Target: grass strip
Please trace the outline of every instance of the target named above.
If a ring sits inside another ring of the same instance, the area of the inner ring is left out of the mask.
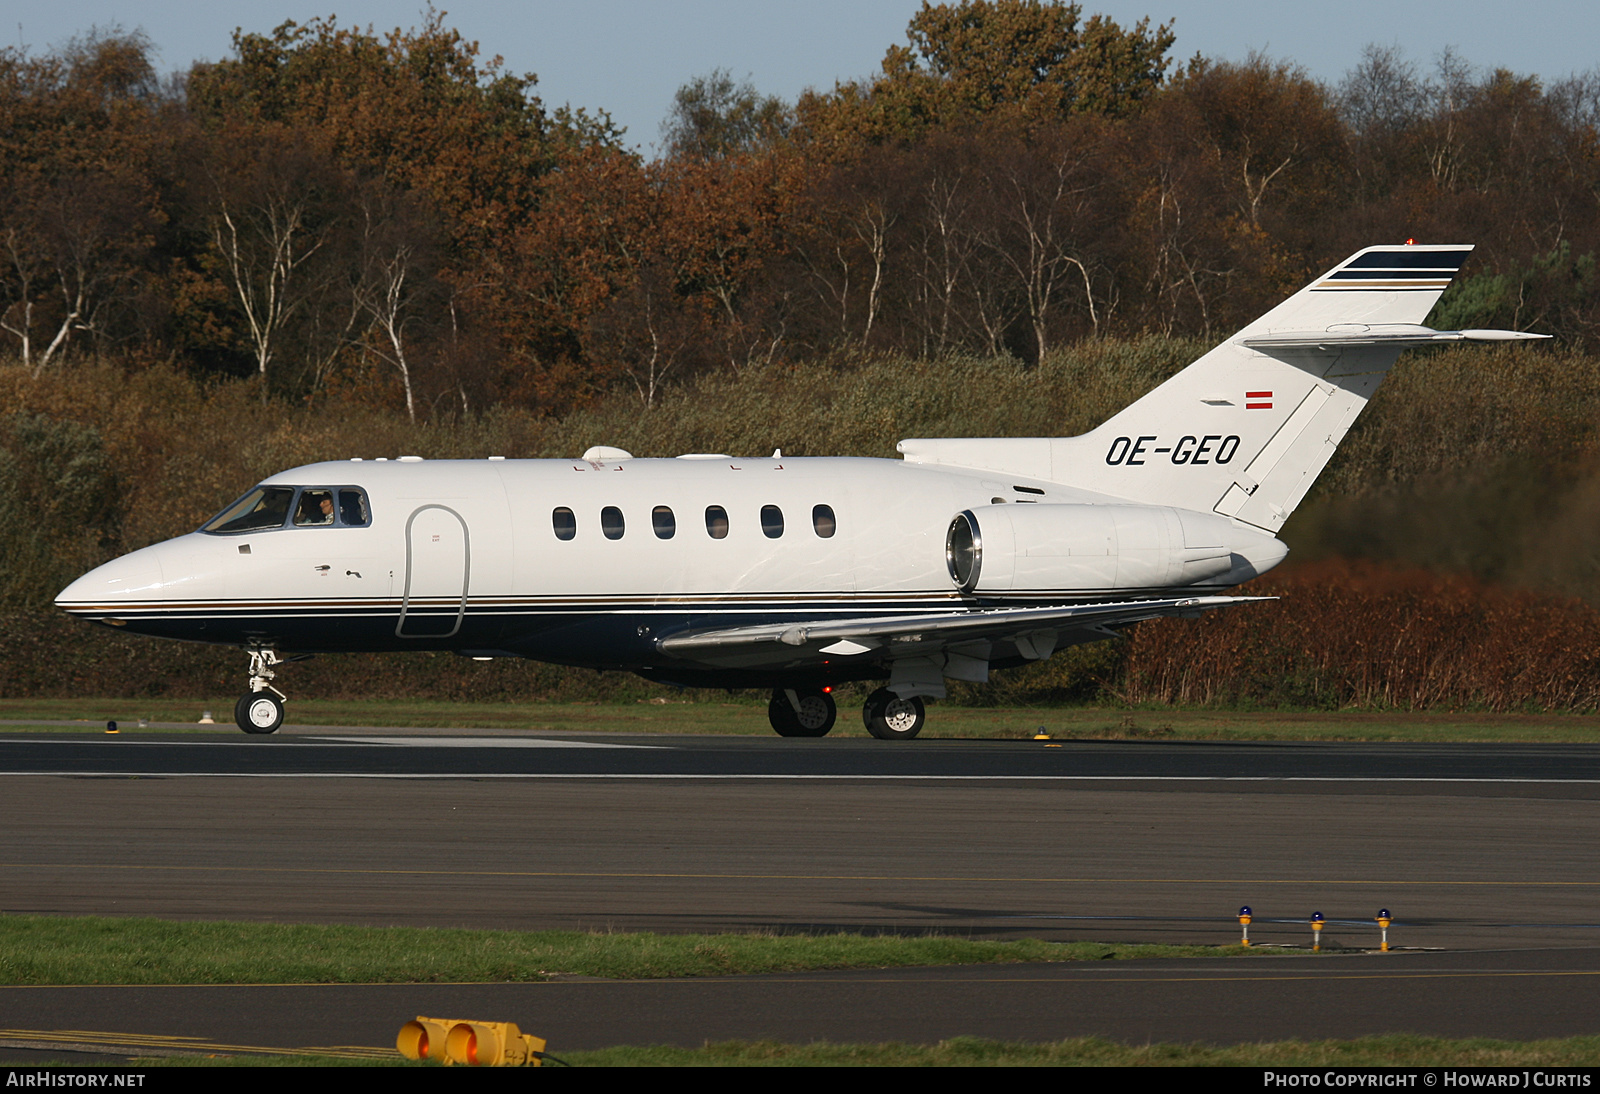
[[[1522,1042],[1482,1039],[1451,1039],[1392,1033],[1349,1040],[1287,1041],[1221,1046],[1198,1043],[1155,1043],[1129,1046],[1095,1036],[1037,1044],[957,1037],[933,1045],[748,1042],[718,1042],[691,1049],[666,1046],[621,1046],[595,1051],[550,1051],[571,1066],[606,1067],[791,1067],[881,1067],[898,1066],[952,1067],[1059,1066],[1118,1067],[1184,1067],[1213,1066],[1354,1068],[1359,1067],[1594,1067],[1600,1064],[1600,1037],[1590,1036]],[[309,1056],[169,1058],[135,1060],[137,1067],[254,1066],[438,1066],[394,1061]]]
[[[783,934],[664,935],[647,933],[524,932],[456,929],[230,922],[182,922],[148,918],[0,916],[0,984],[185,984],[525,982],[564,976],[647,979],[870,968],[1165,957],[1221,956],[1251,952],[1237,947],[1178,946],[973,940],[942,936],[787,935]]]
[[[1448,1039],[1399,1034],[1340,1041],[1289,1041],[1225,1046],[1161,1043],[1131,1046],[1092,1036],[1034,1045],[959,1036],[933,1045],[816,1043],[796,1046],[772,1042],[724,1042],[687,1050],[663,1046],[611,1048],[594,1052],[555,1053],[573,1066],[1177,1066],[1427,1067],[1431,1066],[1518,1067],[1593,1066],[1600,1062],[1600,1037],[1591,1036],[1521,1043],[1482,1039]]]
[[[1586,715],[1368,711],[1238,711],[1072,707],[968,708],[940,702],[932,707],[924,738],[1030,740],[1041,728],[1055,741],[1091,740],[1350,741],[1430,743],[1507,742],[1600,743],[1600,718]],[[415,727],[561,733],[771,735],[763,703],[739,701],[529,703],[327,700],[292,700],[288,725]],[[179,724],[199,734],[232,734],[232,700],[113,700],[0,700],[0,719],[82,720],[78,726],[0,725],[0,732],[102,733],[107,720],[116,719],[123,734],[176,732],[171,728],[139,730],[138,719]],[[835,736],[866,736],[856,710],[842,701]],[[220,724],[201,726],[194,723],[208,709]]]

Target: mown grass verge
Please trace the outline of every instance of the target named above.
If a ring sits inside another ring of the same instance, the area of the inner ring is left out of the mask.
[[[179,922],[147,918],[0,916],[0,984],[180,984],[523,982],[570,976],[639,979],[796,972],[815,970],[1137,958],[1220,956],[1250,952],[1236,947],[1174,946],[972,940],[940,936],[785,935],[779,934],[666,935],[644,933],[522,932],[481,930],[228,922]]]
[[[1143,740],[1475,742],[1506,741],[1564,743],[1600,742],[1600,718],[1592,715],[1455,712],[1337,711],[1246,711],[1092,707],[977,707],[932,703],[923,738],[1029,740],[1042,730],[1055,740]],[[704,734],[771,737],[763,700],[536,703],[486,703],[407,700],[377,701],[295,700],[289,705],[288,732],[301,725],[474,729],[551,733]],[[139,733],[138,719],[167,724],[144,732],[234,734],[231,698],[206,701],[101,699],[70,700],[28,699],[0,700],[0,719],[40,719],[38,723],[0,726],[0,732],[104,733],[105,721],[115,719],[122,734]],[[866,736],[853,698],[842,697],[834,736]],[[217,725],[194,724],[204,710],[211,710]],[[44,722],[71,719],[82,724],[52,726]]]
[[[1035,1045],[962,1037],[930,1045],[883,1044],[855,1045],[821,1043],[790,1045],[772,1042],[726,1042],[686,1050],[661,1046],[617,1048],[557,1055],[575,1066],[1267,1066],[1361,1067],[1366,1066],[1592,1066],[1600,1061],[1600,1036],[1520,1043],[1482,1039],[1455,1040],[1402,1034],[1368,1037],[1347,1041],[1291,1041],[1225,1046],[1162,1043],[1131,1046],[1092,1036]]]

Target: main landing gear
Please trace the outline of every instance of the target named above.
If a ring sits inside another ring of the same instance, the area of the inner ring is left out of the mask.
[[[900,698],[887,688],[881,688],[870,694],[863,707],[863,720],[868,731],[873,737],[883,740],[907,740],[917,737],[926,722],[925,705],[920,697]]]
[[[269,683],[276,676],[273,667],[284,662],[275,651],[270,649],[250,649],[249,685],[251,690],[240,698],[235,704],[235,722],[246,734],[272,734],[278,730],[284,719],[284,694]]]
[[[769,720],[777,734],[787,737],[822,737],[833,728],[837,715],[837,707],[829,689],[802,688],[784,689],[773,690],[768,710]],[[863,707],[863,720],[868,731],[874,737],[884,740],[907,740],[917,737],[926,722],[926,710],[921,697],[901,698],[887,688],[880,688],[869,696]]]
[[[823,737],[834,727],[838,711],[829,689],[774,689],[768,711],[770,724],[779,735],[787,737]]]

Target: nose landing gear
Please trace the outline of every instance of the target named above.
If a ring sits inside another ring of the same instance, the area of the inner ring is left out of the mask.
[[[284,720],[284,694],[269,683],[275,678],[274,666],[284,662],[274,649],[250,649],[249,692],[239,698],[235,706],[235,722],[246,734],[272,734],[278,730]]]

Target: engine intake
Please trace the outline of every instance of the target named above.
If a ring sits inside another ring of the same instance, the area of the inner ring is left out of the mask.
[[[1221,515],[1154,506],[1067,504],[979,506],[957,514],[946,532],[946,565],[953,582],[966,593],[1040,592],[1163,589],[1203,583],[1237,584],[1271,568],[1287,554],[1287,547],[1275,538],[1241,527]]]

